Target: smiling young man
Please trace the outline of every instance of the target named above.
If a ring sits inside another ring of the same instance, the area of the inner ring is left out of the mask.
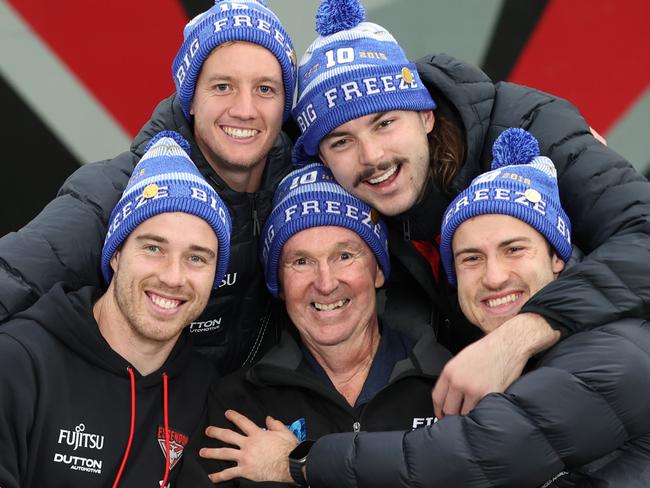
[[[530,88],[506,82],[494,83],[478,69],[446,55],[431,55],[411,64],[392,35],[383,27],[366,21],[358,0],[324,0],[315,18],[320,35],[307,50],[299,65],[297,101],[293,114],[302,132],[293,151],[296,163],[319,157],[345,189],[386,216],[394,271],[386,286],[386,316],[397,324],[405,320],[429,323],[437,332],[438,338],[458,354],[447,366],[433,394],[437,414],[466,413],[488,392],[505,390],[532,355],[551,346],[563,336],[626,317],[650,316],[650,250],[647,244],[650,234],[650,187],[628,162],[596,139],[576,109],[566,101]],[[573,241],[585,254],[584,260],[536,293],[506,325],[465,348],[474,331],[458,307],[455,292],[440,269],[439,239],[443,213],[449,202],[477,176],[489,169],[491,148],[498,135],[507,127],[523,127],[538,137],[543,153],[552,158],[558,169],[560,191],[573,227]],[[602,286],[613,280],[621,286]],[[589,308],[588,317],[579,312]]]
[[[1,487],[171,486],[179,470],[185,446],[202,416],[208,387],[216,374],[208,361],[193,350],[187,327],[205,308],[212,290],[218,287],[227,269],[231,228],[228,210],[188,157],[189,144],[177,133],[165,131],[153,138],[121,198],[112,212],[100,266],[109,288],[85,287],[73,292],[58,284],[32,307],[4,325],[0,333],[0,473]]]
[[[650,323],[639,319],[626,319],[573,335],[528,363],[525,373],[504,393],[486,395],[468,415],[450,415],[440,420],[414,418],[412,428],[396,432],[368,432],[377,426],[362,422],[356,432],[327,435],[306,431],[311,441],[301,442],[284,425],[288,422],[280,405],[263,409],[254,402],[232,401],[254,415],[254,422],[232,410],[225,415],[239,431],[210,428],[207,433],[232,446],[201,450],[202,456],[237,462],[211,477],[216,482],[238,477],[261,481],[295,482],[313,487],[367,488],[424,486],[483,487],[493,486],[530,487],[624,486],[628,488],[643,488],[650,482],[650,402],[639,400],[639,392],[650,388]],[[525,147],[523,157],[516,156],[522,130],[516,128],[514,137],[504,144],[511,132],[504,132],[498,142],[511,148],[502,152],[507,161],[496,159],[493,171],[479,177],[449,206],[443,222],[441,248],[443,263],[451,284],[458,284],[461,306],[470,321],[488,335],[495,334],[539,289],[558,278],[572,252],[568,229],[572,226],[560,204],[554,164]],[[405,409],[418,398],[405,389],[391,400],[394,410]],[[284,409],[292,409],[289,392],[284,392]],[[321,399],[312,395],[311,406],[321,408]],[[432,358],[433,350],[420,350],[420,357]],[[374,402],[386,400],[385,391],[379,392]],[[303,467],[301,479],[296,467]],[[303,198],[312,199],[308,191]]]
[[[194,121],[194,132],[197,144],[205,158],[231,188],[240,192],[255,193],[260,187],[268,156],[279,135],[279,129],[282,125],[285,101],[282,73],[275,55],[260,45],[248,42],[228,42],[217,47],[206,59],[200,71],[190,109],[190,114]]]
[[[262,269],[257,258],[260,230],[271,209],[272,195],[278,183],[291,169],[291,141],[281,132],[282,122],[288,118],[293,98],[296,59],[291,40],[278,19],[263,1],[250,0],[215,2],[214,6],[191,20],[184,29],[184,39],[171,68],[177,93],[160,103],[133,143],[130,150],[109,161],[86,165],[70,177],[55,198],[38,217],[18,233],[7,235],[0,242],[0,291],[0,322],[27,307],[59,280],[74,288],[88,284],[99,284],[101,279],[97,263],[110,213],[149,140],[162,129],[180,132],[191,144],[193,160],[205,178],[226,202],[231,210],[233,225],[233,256],[218,298],[211,299],[204,313],[191,324],[190,329],[200,350],[209,356],[220,372],[225,373],[255,359],[255,354],[270,333],[273,302],[265,289]]]
[[[486,333],[492,332],[507,320],[515,316],[526,302],[548,283],[554,280],[564,268],[565,264],[542,235],[529,225],[510,215],[490,214],[470,218],[457,229],[454,235],[454,245],[453,255],[457,273],[462,273],[463,278],[458,285],[458,298],[461,309],[468,320]]]

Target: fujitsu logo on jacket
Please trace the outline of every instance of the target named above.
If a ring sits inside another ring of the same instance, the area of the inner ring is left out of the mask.
[[[85,426],[82,422],[72,430],[60,429],[58,441],[58,444],[66,444],[69,446],[74,446],[72,451],[76,451],[80,447],[91,449],[103,450],[104,436],[102,435],[87,433],[85,431]]]

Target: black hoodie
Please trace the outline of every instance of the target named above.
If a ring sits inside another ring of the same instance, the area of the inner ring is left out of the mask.
[[[68,294],[61,286],[56,286],[33,306],[0,329],[0,488],[24,487],[159,487],[166,474],[166,451],[171,469],[166,486],[170,486],[178,471],[184,448],[203,413],[208,386],[215,376],[213,366],[193,350],[187,332],[183,333],[160,369],[143,377],[104,340],[93,317],[92,306],[101,292],[89,287]]]

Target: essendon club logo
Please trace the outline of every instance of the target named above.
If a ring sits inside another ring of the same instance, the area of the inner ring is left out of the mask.
[[[173,469],[182,456],[184,448],[188,444],[189,437],[183,434],[169,429],[170,447],[170,461],[169,470]],[[162,450],[164,456],[166,456],[166,451],[165,430],[163,426],[158,426],[157,435],[158,442]]]

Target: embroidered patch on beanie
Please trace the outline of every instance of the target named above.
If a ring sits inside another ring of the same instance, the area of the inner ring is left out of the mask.
[[[217,46],[229,41],[244,41],[259,45],[269,50],[277,59],[281,67],[285,94],[284,121],[288,118],[292,106],[297,58],[292,41],[278,18],[262,0],[215,0],[215,5],[208,10],[194,17],[184,28],[184,40],[172,64],[172,74],[181,106],[187,119],[191,120],[190,109],[200,71],[206,59]]]
[[[231,221],[228,209],[217,193],[206,181],[189,157],[190,145],[180,134],[173,131],[162,131],[150,141],[143,156],[134,169],[131,177],[120,199],[113,210],[109,222],[107,234],[101,255],[101,270],[107,284],[113,276],[110,261],[115,252],[135,229],[144,221],[161,213],[180,212],[197,216],[207,222],[215,232],[218,242],[217,262],[214,289],[219,286],[227,269],[230,251]]]
[[[358,234],[371,249],[387,280],[390,272],[387,231],[385,224],[369,206],[349,193],[336,182],[330,170],[320,163],[311,163],[290,173],[281,181],[274,195],[273,209],[263,228],[260,254],[264,269],[267,288],[276,298],[279,292],[278,269],[281,253],[285,244],[293,235],[308,228],[324,226],[336,226],[346,228]]]
[[[420,78],[415,65],[408,60],[404,52],[395,39],[386,29],[374,23],[364,22],[365,12],[358,0],[322,0],[316,16],[316,29],[320,36],[309,47],[300,61],[297,80],[297,102],[292,114],[302,132],[294,147],[293,160],[298,167],[318,154],[318,147],[322,139],[337,127],[351,120],[371,114],[394,110],[435,110],[436,105]]]
[[[476,216],[486,214],[503,214],[516,218],[530,225],[546,238],[561,259],[567,262],[572,253],[570,220],[561,205],[555,166],[549,158],[540,155],[539,143],[532,134],[520,128],[510,128],[501,133],[494,144],[492,170],[479,176],[472,181],[469,187],[459,194],[447,208],[443,219],[440,246],[441,259],[449,281],[453,285],[457,284],[453,259],[452,242],[455,231],[465,221]]]

